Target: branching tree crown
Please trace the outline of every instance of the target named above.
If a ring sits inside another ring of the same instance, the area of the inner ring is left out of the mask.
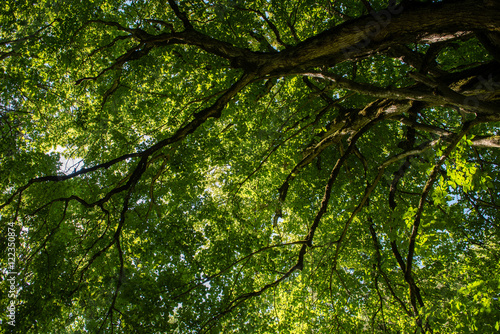
[[[0,197],[2,289],[3,331],[25,333],[434,333],[490,333],[499,330],[500,238],[499,232],[500,184],[500,0],[417,1],[357,0],[245,1],[175,0],[3,1],[0,11]]]

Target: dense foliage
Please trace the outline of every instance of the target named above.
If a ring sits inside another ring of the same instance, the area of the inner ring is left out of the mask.
[[[500,189],[500,0],[419,1],[357,0],[256,0],[180,0],[176,1],[118,0],[3,0],[0,10],[0,217],[2,332],[39,333],[490,333],[500,330],[500,232],[499,227]]]

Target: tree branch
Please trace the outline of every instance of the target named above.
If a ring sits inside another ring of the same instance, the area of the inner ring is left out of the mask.
[[[174,0],[168,0],[168,2],[174,13],[182,22],[186,30],[192,30],[194,29],[192,25],[188,19],[186,14],[185,12],[181,12],[177,4]]]
[[[272,21],[269,20],[268,17],[258,10],[257,10],[250,8],[245,8],[237,6],[236,7],[237,9],[245,11],[253,12],[259,15],[266,23],[273,32],[276,38],[277,42],[281,45],[285,47],[286,47],[290,46],[288,45],[282,41],[279,31]]]

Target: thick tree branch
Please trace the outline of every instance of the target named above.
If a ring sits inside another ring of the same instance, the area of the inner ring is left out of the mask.
[[[467,122],[459,133],[453,139],[435,165],[423,189],[415,217],[409,241],[409,248],[406,263],[406,270],[405,275],[411,275],[415,247],[416,239],[426,199],[434,183],[437,179],[438,173],[442,165],[459,142],[473,126],[474,122]]]
[[[342,166],[353,151],[356,143],[372,126],[378,122],[378,119],[374,119],[358,131],[349,141],[349,145],[344,153],[337,161],[331,172],[330,176],[327,183],[325,187],[324,195],[319,209],[309,230],[309,232],[306,238],[307,244],[311,248],[314,236],[314,235],[317,228],[322,217],[326,212],[331,195],[333,185],[339,173]]]
[[[273,220],[275,225],[282,213],[281,208],[285,202],[290,182],[299,174],[302,169],[308,165],[328,147],[339,142],[343,138],[350,136],[356,133],[366,125],[376,119],[381,120],[404,112],[410,108],[410,105],[404,104],[398,102],[385,100],[381,101],[377,100],[368,105],[362,111],[355,111],[350,114],[339,115],[329,126],[327,130],[322,136],[320,142],[305,150],[305,156],[291,171],[279,189],[278,207]]]
[[[440,168],[461,139],[471,129],[474,124],[473,122],[468,122],[463,125],[461,132],[455,136],[435,165],[426,183],[422,192],[412,228],[411,234],[409,240],[408,252],[406,262],[405,279],[408,283],[410,288],[410,299],[415,315],[418,316],[418,308],[416,303],[417,299],[421,308],[424,304],[420,292],[414,281],[412,274],[412,269],[415,250],[416,240],[423,211],[427,196],[437,178]]]
[[[235,8],[240,9],[238,10],[249,11],[258,14],[266,23],[273,32],[276,38],[276,41],[281,45],[285,47],[286,47],[290,46],[288,45],[282,41],[279,31],[274,23],[265,15],[261,12],[261,11],[250,8],[245,8],[237,6]]]
[[[477,32],[476,35],[478,39],[485,48],[491,55],[496,61],[500,63],[500,33],[498,32]]]
[[[394,118],[402,123],[412,127],[416,130],[418,130],[435,134],[441,137],[445,140],[448,140],[456,134],[454,133],[436,126],[423,124],[419,123],[404,116],[399,115]],[[478,136],[473,137],[471,141],[473,147],[496,148],[500,148],[500,136],[495,135],[487,136]]]
[[[181,12],[177,4],[174,0],[168,0],[168,2],[174,13],[182,22],[186,30],[192,30],[193,28],[192,24],[189,21],[185,12]]]
[[[471,110],[479,114],[487,116],[497,116],[498,114],[499,106],[491,102],[483,101],[481,96],[465,96],[453,90],[443,83],[436,81],[418,73],[410,73],[410,76],[416,80],[425,84],[434,89],[437,89],[442,95],[445,101],[441,101],[441,104],[446,104],[446,102],[460,107],[466,110]]]

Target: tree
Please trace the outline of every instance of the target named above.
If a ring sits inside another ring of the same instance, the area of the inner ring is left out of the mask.
[[[2,135],[0,163],[2,250],[2,309],[15,305],[14,318],[4,316],[3,330],[27,333],[234,333],[328,333],[490,332],[499,331],[500,306],[497,289],[500,283],[499,248],[500,48],[500,0],[414,1],[207,1],[19,1],[5,0],[0,17],[0,127]]]

